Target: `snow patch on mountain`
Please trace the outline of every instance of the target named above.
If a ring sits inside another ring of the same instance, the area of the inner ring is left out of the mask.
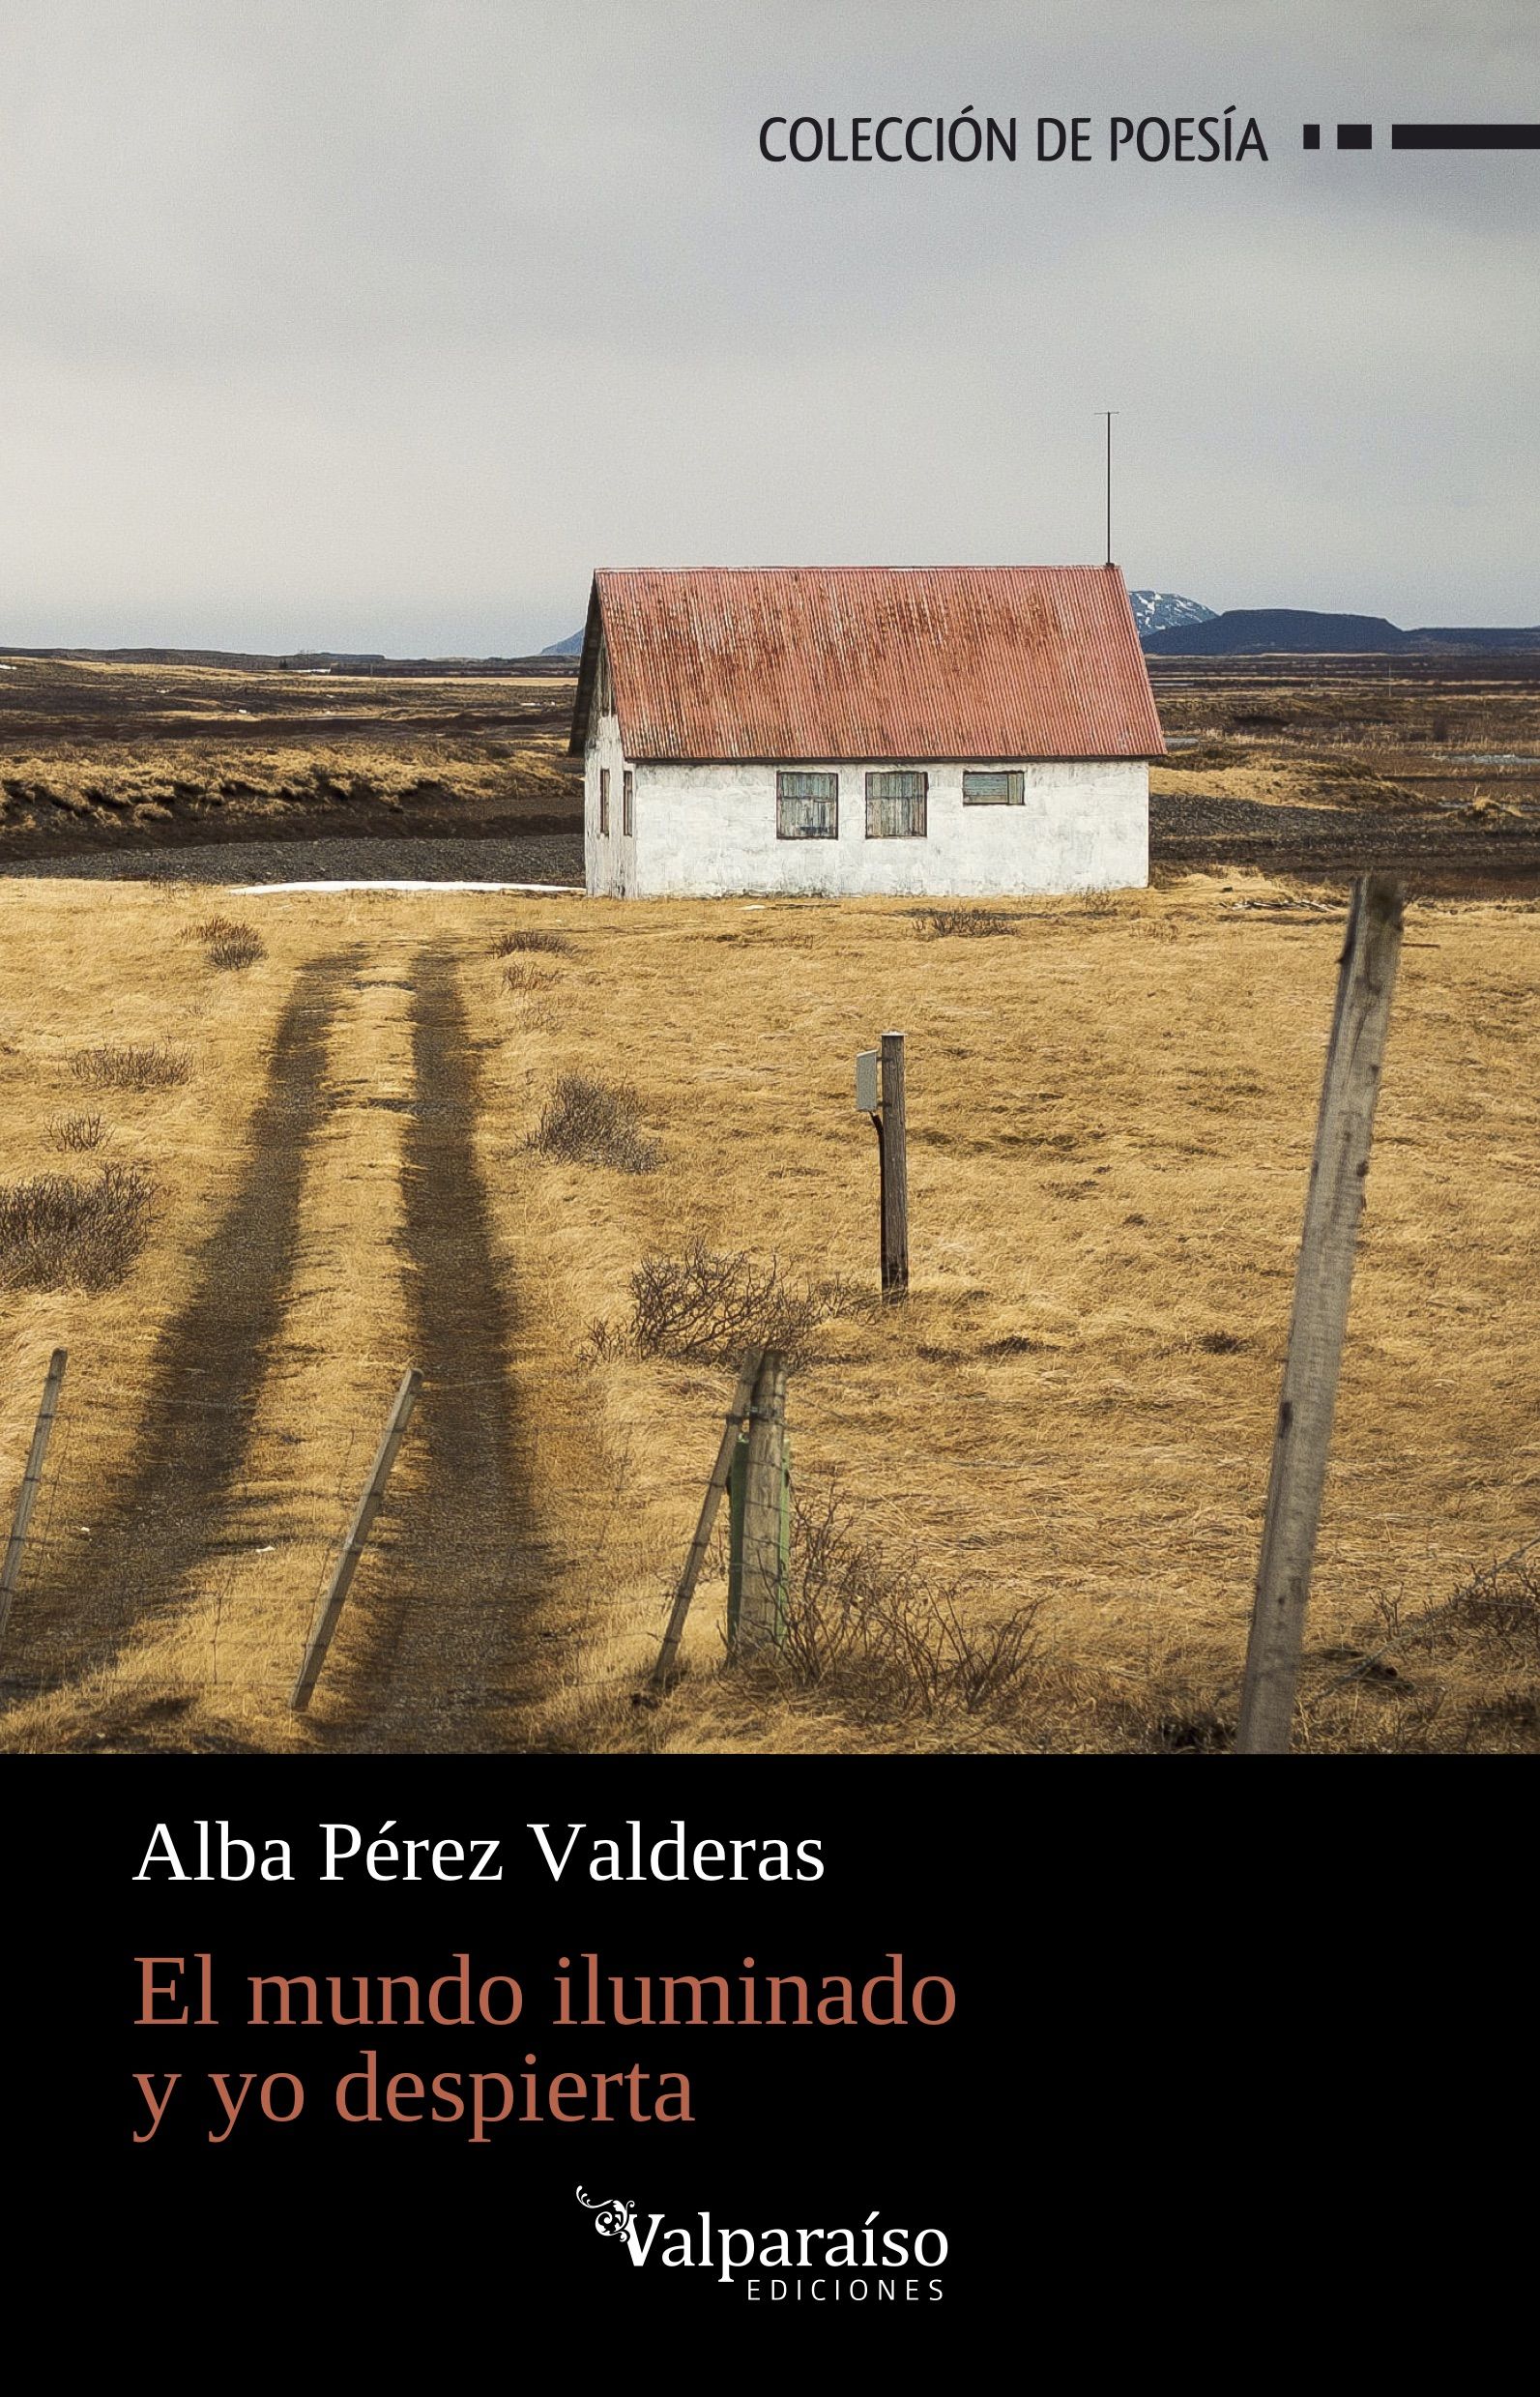
[[[1201,603],[1184,596],[1140,588],[1129,593],[1136,628],[1142,638],[1149,634],[1211,621],[1217,612]]]

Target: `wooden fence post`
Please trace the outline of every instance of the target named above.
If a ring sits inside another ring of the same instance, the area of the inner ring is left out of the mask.
[[[1289,1750],[1297,1674],[1350,1300],[1357,1227],[1362,1208],[1381,1065],[1402,938],[1403,893],[1392,878],[1374,874],[1357,882],[1348,921],[1304,1217],[1240,1707],[1236,1753],[1284,1755]]]
[[[321,1601],[290,1700],[291,1710],[305,1710],[321,1670],[353,1578],[381,1504],[386,1484],[421,1387],[421,1372],[411,1368],[400,1383],[368,1479],[354,1515],[344,1545]]]
[[[900,1032],[885,1032],[881,1037],[882,1118],[882,1285],[884,1298],[891,1302],[906,1297],[909,1283],[909,1211],[908,1207],[905,1036]]]
[[[0,1576],[0,1640],[3,1640],[19,1579],[29,1522],[41,1483],[46,1452],[58,1406],[59,1394],[67,1364],[67,1351],[56,1348],[50,1359]]]
[[[741,1611],[744,1512],[748,1442],[747,1433],[742,1432],[736,1443],[729,1471],[727,1491],[729,1514],[728,1572],[726,1610],[726,1643],[729,1655],[737,1651]]]
[[[767,1348],[753,1393],[744,1465],[741,1557],[736,1645],[740,1652],[780,1641],[788,1574],[787,1537],[785,1416],[786,1369],[781,1352]]]
[[[669,1620],[657,1659],[649,1681],[653,1691],[664,1689],[675,1665],[693,1593],[703,1565],[743,1420],[750,1409],[764,1353],[758,1346],[746,1351],[725,1424],[717,1454],[708,1481],[697,1525],[673,1599]]]

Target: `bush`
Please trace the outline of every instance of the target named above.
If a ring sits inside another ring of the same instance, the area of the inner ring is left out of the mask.
[[[560,1075],[529,1144],[545,1154],[573,1161],[605,1165],[624,1172],[638,1174],[654,1171],[662,1155],[661,1145],[642,1132],[637,1096],[629,1085],[608,1083],[600,1077],[572,1072]]]
[[[1540,1657],[1540,1541],[1530,1541],[1508,1557],[1470,1574],[1447,1599],[1407,1619],[1398,1600],[1381,1600],[1377,1610],[1387,1634],[1383,1650],[1406,1646],[1435,1653],[1457,1651],[1494,1660],[1521,1655],[1530,1660]]]
[[[760,1264],[747,1252],[716,1252],[697,1238],[679,1258],[649,1254],[630,1276],[631,1313],[625,1326],[595,1325],[590,1338],[597,1357],[663,1355],[705,1363],[736,1366],[751,1344],[777,1348],[793,1365],[805,1361],[811,1337],[828,1319],[872,1311],[875,1296],[836,1277],[796,1285],[786,1277],[776,1257]]]
[[[266,945],[255,931],[247,927],[234,931],[208,944],[208,953],[210,964],[220,970],[245,971],[266,954]]]
[[[505,957],[517,953],[534,953],[567,955],[573,953],[573,944],[567,934],[553,930],[526,929],[505,932],[493,943],[493,956]]]
[[[50,1127],[50,1136],[53,1146],[65,1152],[87,1153],[98,1150],[110,1136],[105,1121],[100,1112],[87,1112],[55,1119]]]
[[[94,1182],[79,1182],[66,1175],[44,1174],[0,1187],[0,1279],[16,1288],[50,1288],[75,1286],[99,1290],[122,1279],[134,1262],[146,1240],[156,1192],[151,1179],[136,1166],[102,1166]]]
[[[191,1063],[189,1054],[162,1041],[144,1043],[105,1043],[78,1053],[72,1061],[71,1069],[75,1079],[90,1087],[141,1091],[181,1086],[190,1078]]]
[[[794,1496],[790,1575],[780,1646],[754,1658],[774,1665],[799,1682],[837,1695],[864,1715],[931,1714],[954,1709],[975,1715],[1016,1697],[1037,1662],[1036,1599],[1020,1603],[1002,1622],[975,1630],[962,1618],[956,1587],[937,1585],[888,1559],[880,1544],[855,1535],[831,1478],[811,1500]]]
[[[202,941],[212,965],[222,970],[244,971],[267,953],[265,942],[252,924],[221,915],[215,915],[203,920],[185,936]]]
[[[1009,935],[1015,932],[1019,919],[1013,914],[969,908],[927,908],[915,912],[915,928],[919,937],[926,939],[951,936],[979,937]]]
[[[504,967],[501,979],[505,989],[513,994],[528,994],[547,988],[556,979],[551,972],[522,961],[516,961]]]

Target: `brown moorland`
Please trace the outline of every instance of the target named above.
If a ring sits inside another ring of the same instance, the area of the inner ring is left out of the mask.
[[[95,848],[260,837],[297,839],[338,831],[353,836],[557,829],[580,821],[580,792],[565,751],[573,686],[569,667],[535,659],[497,675],[455,669],[396,674],[278,665],[239,667],[10,655],[0,672],[0,857],[45,858]]]

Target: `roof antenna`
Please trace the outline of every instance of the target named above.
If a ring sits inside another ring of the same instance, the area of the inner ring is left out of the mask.
[[[1112,424],[1114,415],[1121,411],[1105,410],[1100,412],[1104,416],[1106,424],[1106,479],[1105,482],[1106,504],[1106,565],[1110,568],[1113,564],[1112,530]]]

